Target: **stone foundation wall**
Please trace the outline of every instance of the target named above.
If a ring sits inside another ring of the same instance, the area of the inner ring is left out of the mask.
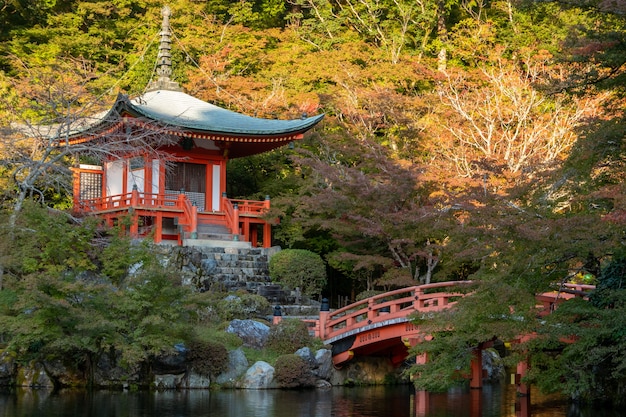
[[[192,286],[201,291],[207,291],[211,289],[217,289],[221,291],[229,291],[246,290],[252,293],[257,293],[260,286],[264,286],[271,283],[268,266],[269,258],[272,254],[277,252],[280,248],[244,248],[192,247],[171,247],[165,255],[171,259],[180,270],[183,284]]]

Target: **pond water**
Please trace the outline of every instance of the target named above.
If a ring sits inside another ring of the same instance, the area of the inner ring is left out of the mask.
[[[337,387],[326,390],[306,390],[296,391],[274,390],[234,390],[214,391],[198,390],[151,392],[70,391],[52,392],[44,390],[17,389],[11,392],[0,392],[0,417],[194,417],[209,416],[232,417],[440,417],[613,417],[624,415],[618,411],[579,408],[559,399],[533,394],[528,398],[517,398],[514,388],[504,385],[487,385],[481,390],[457,389],[441,394],[417,392],[410,386],[360,387],[355,388]]]

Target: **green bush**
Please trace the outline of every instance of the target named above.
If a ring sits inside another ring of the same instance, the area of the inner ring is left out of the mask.
[[[299,287],[302,293],[307,296],[311,296],[320,294],[327,281],[326,272],[326,266],[322,258],[317,254],[308,250],[296,249],[285,249],[272,256],[269,263],[269,269],[270,275],[273,281],[284,285],[292,289]]]
[[[286,388],[309,387],[313,385],[315,380],[308,363],[302,358],[294,354],[287,354],[277,358],[274,368],[275,368],[274,377],[281,388]]]
[[[214,377],[225,371],[228,366],[228,362],[229,358],[228,351],[224,345],[216,342],[196,340],[188,343],[188,348],[187,359],[193,369],[198,373],[205,376]]]
[[[234,319],[249,319],[266,316],[271,313],[271,307],[269,301],[265,298],[259,295],[244,293],[238,293],[233,296],[223,298],[217,302],[215,307],[221,321],[230,321]]]
[[[265,347],[279,353],[286,354],[293,353],[302,347],[309,346],[313,343],[313,339],[310,335],[306,324],[300,320],[294,319],[285,319],[278,324],[271,327]]]

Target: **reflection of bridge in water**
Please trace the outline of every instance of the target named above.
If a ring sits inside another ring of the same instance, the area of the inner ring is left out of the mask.
[[[371,356],[386,357],[396,366],[405,361],[409,353],[409,348],[431,337],[410,321],[413,314],[427,314],[444,310],[454,306],[459,299],[472,292],[472,281],[451,281],[410,287],[379,294],[331,312],[327,302],[323,303],[318,320],[307,320],[313,333],[331,347],[334,366],[340,367],[356,357]],[[559,303],[575,297],[585,297],[594,287],[589,285],[565,284],[558,291],[542,293],[536,296],[541,315],[545,315],[554,310]],[[481,388],[483,376],[482,363],[482,350],[491,347],[489,340],[475,347],[471,366],[470,387]],[[519,381],[527,369],[527,363],[519,363],[515,377],[519,394],[528,394],[528,388]],[[533,335],[524,335],[519,340],[527,339]],[[417,361],[426,359],[417,357]]]

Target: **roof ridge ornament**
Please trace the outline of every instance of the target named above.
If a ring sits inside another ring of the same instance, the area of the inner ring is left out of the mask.
[[[156,81],[155,80],[151,81],[146,90],[147,91],[163,90],[178,91],[182,91],[182,89],[176,81],[171,80],[172,71],[171,50],[171,41],[172,35],[169,22],[169,18],[171,15],[171,9],[167,6],[163,6],[161,13],[163,17],[160,35],[161,36],[158,56],[157,59],[157,73],[158,77]]]

